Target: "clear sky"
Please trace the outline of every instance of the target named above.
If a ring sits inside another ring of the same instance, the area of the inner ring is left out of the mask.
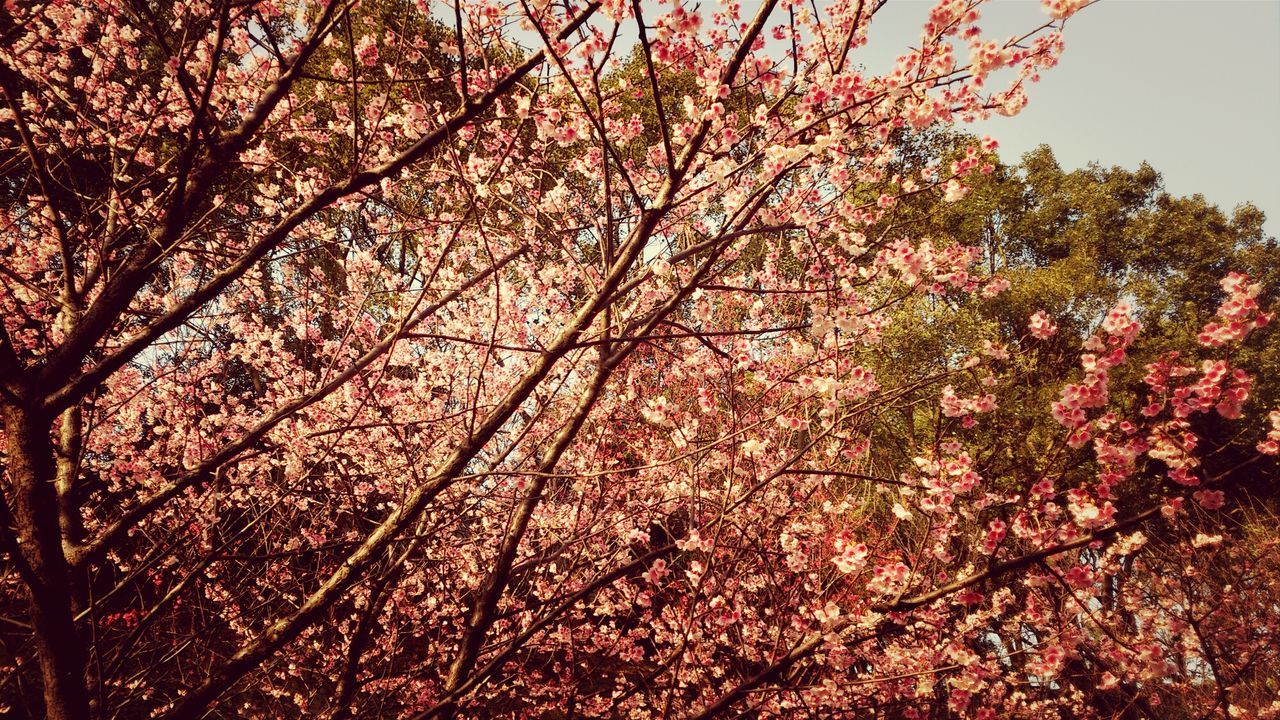
[[[1163,175],[1167,189],[1178,196],[1198,193],[1227,210],[1248,200],[1268,214],[1267,231],[1280,234],[1280,0],[1102,0],[1068,19],[1064,33],[1066,49],[1059,66],[1044,73],[1042,81],[1029,89],[1030,104],[1015,118],[996,117],[968,128],[1000,140],[1005,161],[1016,161],[1022,153],[1042,143],[1050,144],[1064,168],[1076,168],[1093,161],[1132,168],[1145,160]],[[873,72],[889,68],[900,50],[918,41],[919,29],[932,3],[927,0],[891,0],[877,15],[860,59]],[[997,0],[985,6],[980,27],[997,39],[1025,30],[1046,19],[1037,0]]]

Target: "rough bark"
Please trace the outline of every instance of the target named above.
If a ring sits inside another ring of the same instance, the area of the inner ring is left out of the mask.
[[[7,406],[3,411],[6,440],[6,461],[12,499],[13,533],[21,560],[29,571],[28,586],[29,614],[42,683],[46,717],[50,720],[86,720],[89,716],[84,651],[74,625],[68,564],[63,551],[58,495],[55,483],[57,470],[52,442],[50,419],[15,406]]]

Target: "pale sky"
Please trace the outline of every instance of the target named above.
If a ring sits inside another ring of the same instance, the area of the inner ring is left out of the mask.
[[[1022,153],[1042,143],[1050,144],[1063,167],[1071,170],[1093,161],[1133,168],[1145,159],[1163,175],[1167,190],[1176,195],[1201,194],[1227,211],[1249,200],[1268,214],[1267,230],[1272,234],[1280,233],[1280,0],[1101,0],[1066,21],[1065,50],[1059,66],[1044,73],[1042,81],[1029,89],[1030,104],[1015,118],[996,117],[967,128],[998,139],[1004,160],[1015,163]],[[891,0],[877,15],[859,59],[872,71],[887,69],[901,49],[918,41],[919,29],[932,3],[926,0]],[[997,39],[1025,30],[1046,19],[1037,0],[997,0],[985,6],[980,27]]]

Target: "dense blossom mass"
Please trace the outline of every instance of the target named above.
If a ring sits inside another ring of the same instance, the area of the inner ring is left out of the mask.
[[[888,73],[867,73],[858,57],[883,3],[870,0],[715,2],[416,0],[81,2],[8,2],[0,12],[0,383],[5,503],[0,509],[0,708],[17,718],[890,717],[1274,717],[1280,714],[1276,538],[1239,518],[1280,450],[1280,412],[1252,401],[1255,378],[1236,358],[1269,330],[1266,287],[1224,267],[1219,310],[1188,346],[1131,362],[1148,316],[1132,297],[1109,298],[1110,311],[1032,309],[1003,325],[975,326],[942,352],[920,350],[964,308],[993,307],[1018,289],[1002,253],[904,222],[910,206],[965,207],[975,183],[997,171],[989,137],[949,153],[918,152],[933,127],[1019,111],[1063,49],[1063,25],[1086,1],[1045,0],[1044,24],[1008,39],[983,32],[981,0],[942,0]],[[1041,386],[1056,398],[1033,404],[1036,420],[1010,421]],[[1041,370],[1063,354],[1073,369],[1064,379]]]

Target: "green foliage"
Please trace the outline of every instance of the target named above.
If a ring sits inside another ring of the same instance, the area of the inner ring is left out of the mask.
[[[895,311],[895,326],[887,332],[877,374],[893,377],[894,369],[927,358],[958,360],[977,351],[975,338],[993,338],[1016,347],[1031,314],[1044,309],[1062,329],[1054,339],[1024,343],[1025,351],[1002,363],[1008,377],[1017,378],[998,411],[969,432],[955,426],[955,433],[986,444],[982,472],[998,483],[1000,477],[1035,477],[1029,466],[1050,452],[1061,452],[1062,429],[1047,414],[1063,383],[1079,375],[1080,341],[1092,331],[1108,308],[1121,298],[1133,304],[1144,327],[1127,363],[1112,373],[1112,397],[1133,409],[1142,399],[1144,366],[1174,348],[1193,348],[1201,327],[1212,318],[1223,295],[1217,283],[1230,271],[1244,272],[1264,284],[1263,307],[1275,307],[1280,286],[1280,246],[1263,230],[1264,214],[1251,204],[1242,205],[1229,215],[1200,196],[1174,197],[1165,191],[1160,173],[1145,163],[1134,170],[1093,164],[1075,171],[1063,171],[1050,148],[1041,145],[1010,167],[992,157],[993,172],[968,178],[972,190],[963,201],[948,204],[929,192],[905,200],[897,207],[891,237],[931,238],[936,244],[955,242],[982,247],[984,271],[1010,279],[1013,287],[993,300],[931,297],[913,300]],[[1256,333],[1232,361],[1256,380],[1246,411],[1258,415],[1280,404],[1280,348],[1271,331]],[[909,177],[928,158],[954,158],[977,139],[950,132],[905,139],[900,172]],[[901,416],[883,419],[886,440],[937,414],[936,388],[931,388]],[[1213,445],[1261,434],[1261,427],[1207,417],[1197,420]],[[958,392],[977,392],[976,374],[971,383],[954,377]],[[1244,457],[1216,457],[1221,470],[1232,467]],[[1080,451],[1082,478],[1093,471]],[[1005,430],[997,435],[983,429],[992,426]],[[1266,496],[1276,490],[1256,489]]]

